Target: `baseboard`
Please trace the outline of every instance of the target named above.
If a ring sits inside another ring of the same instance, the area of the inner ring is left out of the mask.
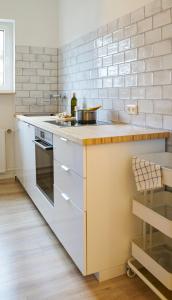
[[[15,177],[15,170],[8,170],[4,173],[0,173],[0,180],[7,179],[14,179]]]
[[[115,267],[109,269],[103,270],[99,272],[94,274],[98,281],[100,282],[105,281],[111,279],[115,277],[121,276],[121,275],[125,274],[126,270],[126,264],[122,264],[120,265],[119,265]]]

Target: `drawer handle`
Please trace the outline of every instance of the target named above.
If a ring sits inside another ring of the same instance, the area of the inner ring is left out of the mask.
[[[61,140],[65,142],[67,142],[69,140],[63,137],[60,137],[60,141]]]
[[[64,165],[61,165],[61,170],[62,168],[65,172],[69,172],[70,170],[71,169]]]
[[[64,193],[61,193],[61,195],[65,201],[69,201],[70,199],[70,197]]]

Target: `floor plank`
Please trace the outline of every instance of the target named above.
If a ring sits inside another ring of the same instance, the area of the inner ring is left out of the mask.
[[[98,283],[94,276],[88,276],[84,278],[77,269],[42,217],[37,210],[26,193],[23,190],[18,182],[10,181],[4,181],[0,183],[0,299],[7,300],[102,300],[156,300],[158,299],[150,290],[139,278],[129,279],[125,275],[102,283]]]

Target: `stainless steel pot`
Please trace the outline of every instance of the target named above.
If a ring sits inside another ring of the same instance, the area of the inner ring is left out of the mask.
[[[97,111],[95,110],[79,109],[77,109],[76,112],[76,120],[78,123],[85,124],[92,124],[96,123],[97,119]]]

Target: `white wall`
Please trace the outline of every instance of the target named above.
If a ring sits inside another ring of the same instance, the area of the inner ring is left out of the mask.
[[[26,45],[30,46],[51,47],[57,48],[58,25],[57,22],[57,8],[58,0],[0,0],[0,19],[14,19],[16,22],[16,45]],[[0,95],[0,128],[7,128],[14,129],[14,105],[15,95]],[[7,168],[8,172],[4,175],[7,176],[14,167],[14,132],[6,135],[7,157]],[[0,179],[2,176],[0,173]]]
[[[62,45],[71,41],[87,33],[96,29],[100,26],[105,24],[120,16],[124,15],[144,5],[151,0],[58,0],[59,7],[58,8],[58,17],[59,41],[59,45]]]
[[[58,0],[0,0],[0,19],[7,18],[16,20],[16,45],[40,46],[45,47],[57,47],[57,35],[58,37],[57,28],[58,30],[57,20]]]

